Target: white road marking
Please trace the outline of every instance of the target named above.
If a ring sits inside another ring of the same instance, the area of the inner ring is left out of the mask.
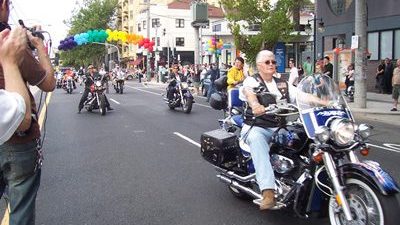
[[[162,94],[146,90],[144,90],[140,88],[133,87],[128,85],[124,85],[135,90],[143,92],[152,94],[162,96],[160,95],[164,95]],[[199,103],[195,103],[196,105],[208,108],[213,108],[208,105],[201,104]]]
[[[395,152],[400,153],[400,150],[392,149],[394,148],[389,148],[377,145],[371,144],[367,144],[370,146],[371,146],[385,150]]]
[[[386,143],[382,144],[386,147],[397,150],[398,151],[400,151],[400,145],[398,144]]]
[[[120,103],[112,98],[109,99],[114,102],[119,105],[120,105]]]
[[[195,141],[190,138],[183,135],[177,132],[174,132],[174,134],[189,142],[194,145],[198,147],[201,147],[201,145]]]

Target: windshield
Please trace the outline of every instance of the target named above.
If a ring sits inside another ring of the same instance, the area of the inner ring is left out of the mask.
[[[310,138],[314,138],[316,129],[321,126],[328,126],[331,121],[337,118],[344,118],[355,121],[343,97],[340,93],[339,89],[335,82],[328,76],[319,74],[315,74],[303,78],[298,85],[298,89],[296,98],[301,119],[307,134]]]
[[[297,102],[300,111],[306,110],[319,107],[325,107],[332,108],[342,107],[346,105],[345,101],[339,91],[339,89],[335,82],[329,77],[325,75],[319,74],[313,74],[302,79],[298,85]]]

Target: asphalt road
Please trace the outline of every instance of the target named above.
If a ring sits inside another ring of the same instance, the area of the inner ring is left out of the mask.
[[[307,220],[296,218],[291,214],[283,211],[267,212],[260,212],[257,206],[250,202],[240,200],[233,197],[224,184],[219,182],[212,167],[201,158],[198,144],[201,133],[218,128],[217,120],[223,114],[210,108],[202,97],[196,97],[196,103],[191,114],[186,114],[178,110],[174,111],[168,109],[160,94],[164,92],[164,87],[157,85],[144,86],[135,82],[128,82],[124,95],[115,94],[113,90],[107,95],[114,110],[101,117],[99,112],[90,113],[83,110],[81,114],[77,114],[77,107],[80,97],[79,88],[71,95],[59,89],[53,93],[48,109],[48,117],[46,125],[45,156],[41,186],[37,200],[37,224],[49,225],[60,224],[79,224],[112,225],[133,224],[141,225],[150,224],[215,225],[230,224],[262,225],[269,224],[279,225],[294,224],[328,224],[327,220],[315,219]],[[400,175],[398,163],[400,159],[400,150],[396,151],[394,147],[392,151],[373,147],[369,158],[378,160],[399,181]],[[387,124],[376,124],[372,143],[389,149],[394,145],[382,146],[386,143],[399,145],[398,128]],[[196,142],[185,140],[182,135]],[[365,121],[364,117],[358,121]]]

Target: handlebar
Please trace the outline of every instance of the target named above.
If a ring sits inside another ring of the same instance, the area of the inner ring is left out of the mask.
[[[267,107],[265,107],[265,115],[269,115],[286,116],[294,115],[298,114],[298,109],[296,105],[292,104],[287,104],[283,105],[277,104],[272,104]],[[287,113],[279,113],[283,111],[290,111]]]

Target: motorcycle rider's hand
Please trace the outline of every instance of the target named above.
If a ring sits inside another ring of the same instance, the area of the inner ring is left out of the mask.
[[[255,116],[259,116],[264,114],[265,112],[265,107],[258,103],[254,104],[252,107],[252,111]]]

